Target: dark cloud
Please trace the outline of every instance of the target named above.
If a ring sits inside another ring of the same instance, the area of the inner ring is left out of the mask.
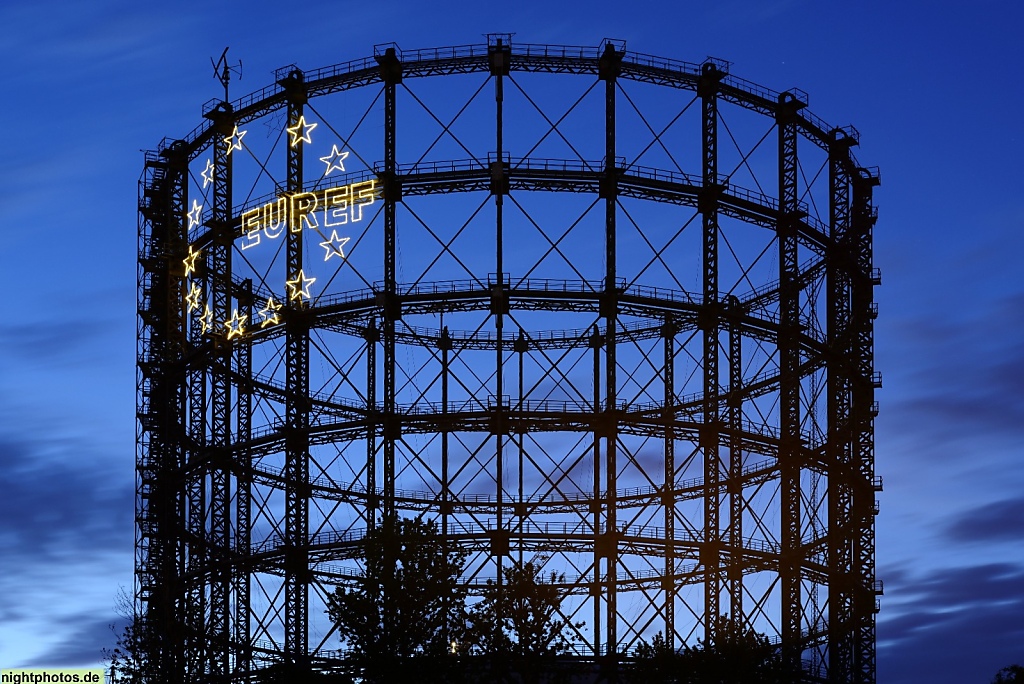
[[[26,421],[23,434],[0,433],[0,542],[3,548],[3,569],[0,578],[0,626],[10,651],[5,657],[31,659],[34,666],[88,666],[100,661],[100,649],[114,643],[106,624],[115,620],[110,608],[116,581],[130,581],[133,540],[133,480],[130,467],[119,473],[110,455],[95,445],[95,438],[64,436],[60,427],[32,428]],[[118,459],[128,466],[130,460]],[[19,667],[27,664],[8,662]]]
[[[1024,542],[1024,498],[998,501],[975,508],[963,514],[946,528],[946,536],[953,541],[970,543],[1007,542]]]
[[[878,680],[890,684],[913,684],[926,681],[932,684],[961,684],[967,682],[988,682],[1000,668],[1015,662],[1024,662],[1024,625],[1019,617],[1024,614],[1024,566],[1005,563],[994,563],[978,566],[936,570],[923,575],[912,574],[903,568],[887,573],[886,597],[878,628]]]
[[[0,347],[8,361],[15,359],[49,367],[55,364],[66,365],[80,363],[86,355],[91,359],[103,358],[98,346],[92,349],[90,345],[98,343],[110,334],[112,322],[94,319],[71,320],[62,315],[59,319],[48,322],[31,322],[19,324],[5,324],[0,330]]]
[[[114,472],[86,439],[62,438],[53,435],[26,437],[0,435],[0,530],[6,560],[16,562],[12,567],[28,567],[37,562],[49,562],[99,553],[124,551],[131,548],[133,537],[134,484],[130,475]]]
[[[122,618],[99,619],[94,615],[82,615],[71,618],[70,624],[64,623],[65,633],[54,645],[22,665],[23,668],[62,667],[92,667],[103,657],[104,649],[111,650],[116,643],[116,634],[122,630],[127,621]]]
[[[965,442],[976,450],[980,444],[1006,440],[1019,440],[1024,434],[1024,349],[1024,338],[1009,322],[1021,320],[1024,310],[1024,293],[1013,293],[966,308],[962,307],[941,318],[925,317],[924,313],[902,318],[880,326],[877,364],[886,376],[886,386],[879,394],[883,409],[878,421],[879,435],[913,443],[932,448],[931,456],[954,454],[963,458]]]

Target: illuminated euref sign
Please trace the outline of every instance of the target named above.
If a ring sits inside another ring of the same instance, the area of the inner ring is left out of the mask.
[[[240,247],[244,250],[260,244],[262,238],[277,239],[290,225],[290,232],[297,233],[305,230],[335,229],[340,226],[363,221],[363,208],[374,204],[380,193],[376,178],[367,181],[310,192],[294,193],[243,213],[241,218],[243,237]],[[327,260],[332,253],[329,249]],[[339,247],[338,254],[343,257]]]
[[[324,262],[336,256],[343,262],[346,258],[344,247],[352,238],[339,235],[339,228],[363,221],[365,207],[373,205],[382,194],[376,178],[342,186],[286,194],[273,201],[243,213],[241,219],[240,249],[247,250],[260,244],[264,240],[276,240],[287,230],[293,233],[313,231],[325,239],[318,245],[325,250]],[[209,305],[203,301],[203,288],[193,280],[184,299],[188,313],[192,313],[204,334],[223,328],[222,333],[228,340],[246,335],[250,321],[235,308],[230,318],[215,324]],[[312,298],[310,287],[317,280],[300,270],[296,277],[286,281],[287,301],[298,302]],[[312,143],[310,135],[318,123],[308,123],[301,115],[295,124],[286,128],[291,147]],[[333,144],[330,154],[319,158],[326,166],[324,178],[334,171],[346,172],[344,162],[350,153]],[[271,296],[259,313],[259,329],[280,323],[282,305]],[[231,135],[222,139],[227,154],[244,149],[243,138],[247,134],[235,125]],[[196,274],[200,252],[190,245],[188,255],[183,259],[185,277]],[[193,199],[191,209],[187,214],[189,230],[201,224],[203,205]],[[203,190],[214,182],[214,164],[208,158],[201,173]]]

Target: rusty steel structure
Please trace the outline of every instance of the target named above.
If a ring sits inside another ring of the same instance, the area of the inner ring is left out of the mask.
[[[472,593],[512,561],[532,560],[565,576],[562,613],[572,621],[574,657],[599,663],[607,681],[638,644],[660,631],[674,644],[714,639],[719,614],[768,635],[811,682],[875,682],[875,518],[881,481],[874,469],[873,421],[880,378],[873,365],[873,233],[878,172],[856,162],[857,130],[832,126],[810,113],[803,91],[777,92],[736,77],[722,59],[691,63],[633,53],[614,40],[595,48],[523,44],[497,33],[486,44],[408,51],[380,45],[370,57],[311,71],[286,66],[271,85],[239,99],[209,101],[197,129],[146,154],[139,195],[136,599],[139,619],[152,630],[148,656],[173,682],[245,679],[269,663],[284,661],[322,670],[343,665],[346,655],[324,614],[326,596],[336,585],[360,581],[362,538],[386,518],[420,516],[437,523],[445,542],[469,552],[464,584]]]

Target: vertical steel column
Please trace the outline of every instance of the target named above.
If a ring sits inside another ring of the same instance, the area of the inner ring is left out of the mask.
[[[376,56],[384,86],[384,171],[383,175],[384,195],[384,291],[380,293],[383,322],[383,457],[383,526],[388,533],[393,532],[397,524],[394,498],[395,484],[395,443],[400,440],[400,425],[395,406],[396,380],[396,321],[401,315],[396,282],[396,236],[397,204],[401,199],[401,189],[396,166],[396,87],[402,78],[402,64],[393,46]],[[384,549],[385,577],[383,583],[384,588],[383,623],[384,643],[392,643],[395,638],[392,612],[390,608],[393,599],[396,561],[392,544],[386,543]]]
[[[451,499],[449,465],[449,429],[447,416],[449,407],[450,352],[453,346],[447,326],[444,326],[439,337],[438,347],[441,352],[441,396],[442,414],[441,451],[441,502],[442,536],[444,543],[448,543],[449,522],[451,511]],[[448,550],[446,545],[445,552],[446,558]]]
[[[441,528],[443,557],[448,558],[451,551],[449,533],[450,516],[452,508],[449,475],[449,435],[448,410],[449,392],[450,352],[453,346],[447,326],[443,326],[438,342],[438,347],[441,352],[441,409],[442,415],[441,438],[441,490],[440,503],[442,524]],[[443,598],[444,630],[443,643],[450,643],[450,623],[451,615],[450,594],[446,591]]]
[[[366,488],[367,496],[365,516],[367,529],[371,530],[375,528],[377,523],[377,511],[379,504],[377,492],[377,469],[376,465],[377,449],[376,437],[379,424],[376,396],[377,392],[376,384],[377,346],[380,340],[380,336],[376,318],[372,317],[364,333],[366,342],[367,364],[367,416],[368,414],[366,463],[367,473],[367,483]]]
[[[289,208],[289,224],[286,243],[286,280],[299,283],[293,291],[289,291],[285,322],[287,383],[286,401],[285,506],[285,655],[301,671],[308,667],[308,584],[310,577],[308,552],[309,458],[309,333],[308,304],[302,298],[303,256],[304,238],[302,218]],[[295,68],[279,83],[285,89],[287,104],[287,127],[293,128],[300,125],[306,100],[306,91],[302,72]],[[286,192],[291,196],[303,192],[303,142],[289,140],[286,150],[287,164]]]
[[[666,542],[663,587],[665,606],[665,636],[667,643],[674,645],[676,636],[675,619],[675,605],[677,595],[675,577],[676,572],[675,539],[676,499],[675,434],[676,412],[676,397],[674,381],[675,339],[678,327],[671,318],[666,317],[662,327],[662,336],[664,340],[663,380],[664,384],[664,405],[663,409],[664,431],[664,482],[662,496]]]
[[[395,510],[394,506],[395,446],[400,430],[395,408],[396,377],[395,373],[396,355],[395,325],[398,315],[396,272],[396,217],[397,203],[400,199],[398,180],[396,176],[396,85],[401,82],[401,64],[393,48],[388,48],[383,55],[378,56],[384,88],[384,155],[385,159],[384,208],[384,269],[385,277],[383,298],[384,394],[383,438],[384,496],[383,506],[385,524],[394,523]]]
[[[154,354],[154,343],[162,344],[160,337],[166,324],[161,314],[169,304],[162,273],[170,268],[153,248],[159,240],[153,227],[161,224],[166,216],[165,202],[157,199],[164,189],[157,184],[166,176],[167,162],[147,152],[138,197],[137,308],[136,409],[138,422],[136,429],[135,547],[134,551],[135,571],[133,610],[137,628],[148,629],[149,620],[174,620],[173,611],[168,611],[168,595],[158,596],[159,587],[167,587],[162,571],[166,549],[162,542],[159,512],[162,506],[157,503],[163,471],[159,466],[164,454],[164,431],[159,410],[165,404],[158,356]],[[161,664],[166,662],[167,652],[152,640],[147,644],[144,656],[151,662]]]
[[[517,469],[518,481],[516,503],[519,533],[518,544],[518,562],[521,567],[524,560],[524,535],[526,519],[529,513],[525,499],[524,486],[525,438],[526,426],[524,421],[520,419],[517,423]],[[528,342],[524,334],[524,330],[520,327],[518,336],[514,343],[513,349],[518,355],[518,397],[516,411],[521,417],[524,409],[523,403],[525,396],[525,354],[528,349]]]
[[[744,563],[743,524],[744,502],[742,434],[743,371],[742,360],[742,324],[743,309],[737,297],[731,295],[728,299],[728,339],[729,391],[727,399],[727,419],[730,433],[729,442],[729,478],[728,482],[729,514],[728,536],[730,549],[730,561],[727,571],[730,601],[730,614],[735,622],[746,625],[746,618],[744,612],[743,581]]]
[[[853,528],[852,523],[853,483],[850,412],[851,403],[850,324],[850,261],[848,257],[850,226],[850,171],[853,165],[849,148],[857,141],[839,128],[832,132],[829,156],[830,218],[830,248],[827,266],[827,339],[830,357],[827,382],[828,404],[829,529],[828,566],[830,570],[829,588],[829,681],[833,684],[851,682],[854,652],[852,575],[853,563]]]
[[[777,106],[779,207],[777,234],[779,254],[780,323],[777,343],[780,369],[780,442],[778,462],[780,471],[781,533],[780,575],[782,596],[782,642],[783,656],[788,666],[794,670],[800,667],[802,614],[801,587],[800,401],[799,324],[800,291],[796,224],[800,217],[798,213],[797,111],[804,105],[791,93],[781,93]]]
[[[223,324],[232,318],[232,270],[231,185],[232,157],[226,144],[215,144],[212,201],[210,263],[211,288],[210,293],[215,338],[215,353],[211,356],[210,379],[210,404],[211,448],[208,457],[210,473],[210,546],[212,551],[210,581],[210,607],[206,638],[212,644],[209,673],[216,678],[227,676],[228,668],[231,576],[230,539],[230,483],[228,474],[231,437],[231,345]],[[217,137],[222,139],[231,135],[234,125],[234,115],[229,103],[225,102],[211,113]]]
[[[189,585],[185,619],[188,657],[186,675],[194,681],[208,669],[208,654],[212,652],[208,635],[214,628],[209,620],[211,610],[207,603],[207,576],[218,581],[217,572],[210,572],[209,564],[217,562],[209,549],[207,474],[218,466],[210,461],[210,450],[216,448],[212,419],[214,360],[207,366],[198,360],[190,368],[189,426],[192,448],[188,461],[186,480],[189,537],[188,566]],[[221,341],[213,309],[217,304],[215,291],[218,285],[223,285],[223,276],[218,283],[215,275],[218,269],[225,269],[223,250],[216,256],[216,226],[210,226],[213,238],[197,260],[201,274],[201,289],[206,295],[206,303],[192,317],[193,339],[201,339],[203,345],[216,349]],[[225,127],[231,125],[230,105],[223,103],[207,115],[213,122],[214,138],[212,144],[214,191],[225,192],[229,181],[229,149],[223,140]],[[207,353],[198,356],[205,359],[213,356]],[[214,202],[224,202],[214,194]],[[217,211],[225,212],[222,205]]]
[[[495,204],[495,265],[497,276],[496,284],[492,284],[492,305],[491,310],[495,323],[495,393],[497,401],[495,409],[501,417],[495,423],[498,428],[493,430],[495,443],[496,529],[492,550],[495,560],[497,586],[502,586],[504,556],[508,554],[507,536],[504,517],[504,449],[508,422],[504,400],[504,356],[503,329],[508,303],[503,266],[503,198],[508,189],[506,184],[507,172],[504,166],[503,137],[503,77],[509,73],[511,48],[502,37],[495,37],[489,42],[488,51],[490,71],[495,83],[496,143],[496,158],[492,165],[492,193]]]
[[[236,644],[234,665],[231,669],[232,674],[246,674],[251,668],[250,601],[251,505],[252,457],[250,444],[252,436],[252,339],[246,336],[238,340],[235,348],[237,377],[241,379],[237,387],[237,403],[236,444],[245,446],[236,447],[232,457],[236,483],[234,539],[235,571],[234,640]],[[239,307],[241,318],[251,325],[254,307],[252,281],[248,279],[243,282],[243,290],[239,297]]]
[[[872,236],[876,215],[872,203],[873,188],[879,184],[879,177],[874,170],[860,168],[854,173],[852,188],[851,245],[854,262],[851,283],[852,360],[856,368],[852,388],[853,464],[856,471],[853,510],[855,570],[854,617],[857,651],[855,655],[854,681],[860,684],[874,684],[876,673],[876,595],[880,593],[875,581],[875,545],[874,514],[875,492],[881,489],[881,480],[874,474],[874,391],[881,383],[873,365],[873,323],[875,312],[873,285],[877,282],[872,265]]]
[[[163,151],[160,159],[147,154],[145,180],[140,185],[140,210],[138,272],[139,345],[137,362],[139,431],[138,436],[136,505],[137,509],[135,629],[144,636],[144,657],[154,671],[182,676],[184,660],[181,626],[181,555],[182,547],[177,526],[182,514],[182,492],[179,485],[184,446],[185,404],[185,379],[183,361],[185,346],[184,278],[181,260],[187,234],[183,221],[188,161],[179,148],[180,142]]]
[[[697,90],[702,102],[702,188],[698,207],[703,219],[703,303],[699,316],[703,337],[703,422],[700,433],[700,444],[704,458],[705,493],[704,498],[704,537],[700,556],[704,568],[705,624],[705,641],[710,644],[715,644],[717,619],[721,614],[721,596],[723,589],[723,574],[721,566],[721,490],[722,470],[719,452],[719,438],[721,430],[719,411],[719,320],[721,313],[718,298],[718,209],[717,146],[717,91],[721,73],[713,62],[706,62],[702,68]]]
[[[606,518],[602,544],[607,558],[606,577],[606,630],[607,652],[611,659],[613,672],[617,672],[618,647],[617,626],[618,621],[617,602],[618,539],[617,520],[617,443],[618,429],[616,337],[618,301],[616,245],[616,225],[619,170],[616,166],[616,148],[615,125],[617,77],[620,72],[623,53],[616,50],[615,46],[608,42],[599,60],[599,79],[605,81],[605,164],[600,193],[605,202],[606,273],[600,313],[606,319],[605,351],[606,399],[604,414],[604,432],[606,439]]]
[[[187,222],[185,218],[188,176],[184,144],[178,141],[168,150],[169,230],[172,261],[169,265],[166,339],[161,355],[168,364],[162,371],[170,413],[163,422],[167,449],[161,454],[161,484],[158,499],[163,510],[159,514],[163,581],[167,585],[160,590],[168,623],[160,625],[157,631],[163,634],[165,642],[162,661],[170,672],[184,680],[184,637],[181,627],[183,602],[184,542],[177,534],[184,510],[184,491],[181,484],[181,473],[185,463],[186,435],[187,389],[184,358],[187,349],[186,314],[182,302],[186,286],[183,264],[185,246],[188,240]],[[147,632],[152,636],[154,632],[151,625],[146,624]]]
[[[207,468],[203,460],[207,446],[207,415],[208,405],[207,382],[208,372],[203,361],[205,354],[199,354],[188,369],[189,409],[189,441],[193,447],[187,453],[185,480],[186,527],[188,539],[185,568],[187,578],[185,604],[183,608],[184,635],[186,660],[185,671],[188,681],[195,681],[204,670],[206,647],[206,590],[205,581],[207,557],[206,544],[206,490],[205,475]],[[193,340],[201,339],[203,345],[213,345],[213,335],[201,336],[202,324],[195,315],[191,323]],[[208,253],[202,254],[203,290],[208,292]]]
[[[602,409],[601,402],[601,350],[604,344],[604,339],[595,323],[590,339],[590,346],[593,350],[593,413],[595,418],[593,436],[593,498],[590,504],[590,510],[592,514],[592,531],[595,540],[600,538],[602,528],[601,477],[601,445],[602,427],[599,421]],[[593,577],[589,592],[593,605],[593,615],[594,653],[595,657],[600,656],[603,641],[601,628],[602,622],[601,562],[602,554],[601,544],[594,543],[593,556]]]

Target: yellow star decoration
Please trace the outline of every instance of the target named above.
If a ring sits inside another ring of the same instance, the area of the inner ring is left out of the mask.
[[[213,179],[214,166],[212,160],[207,159],[205,169],[200,173],[203,181],[203,187],[204,189],[209,185],[213,183],[214,177]]]
[[[290,146],[295,147],[300,142],[311,143],[310,132],[317,127],[318,123],[313,123],[307,124],[303,115],[301,115],[294,126],[285,128],[291,136]]]
[[[235,125],[231,136],[224,138],[223,140],[227,145],[227,154],[230,154],[232,150],[242,150],[242,138],[246,135],[247,131],[239,131],[237,125]]]
[[[319,159],[326,164],[327,168],[324,175],[329,175],[332,170],[338,170],[345,173],[344,161],[350,153],[347,151],[340,151],[335,143],[332,147],[332,153]]]
[[[258,312],[263,318],[261,325],[261,329],[267,326],[280,323],[280,316],[277,312],[282,308],[282,305],[276,302],[272,297],[268,297],[266,306]]]
[[[243,335],[245,331],[245,326],[246,318],[240,315],[237,308],[235,308],[231,319],[224,321],[223,325],[228,329],[227,336],[228,340]]]
[[[213,329],[213,314],[208,304],[207,306],[206,304],[204,314],[200,317],[201,329],[202,334],[205,334]]]
[[[200,304],[199,299],[202,294],[202,291],[194,281],[190,285],[190,289],[185,299],[188,306],[188,310],[189,312],[197,310],[200,308]]]
[[[309,288],[317,278],[308,278],[304,275],[304,271],[301,269],[295,279],[286,281],[286,284],[289,290],[289,299],[293,301],[297,299],[301,301],[303,297],[311,299]]]
[[[189,224],[189,229],[191,229],[199,224],[201,220],[203,205],[199,204],[197,200],[193,199],[191,210],[187,213]]]
[[[319,243],[320,246],[324,248],[326,252],[324,261],[328,261],[333,256],[338,256],[342,259],[347,258],[342,248],[352,238],[346,237],[343,238],[338,236],[337,231],[332,231],[332,235],[329,239]]]
[[[189,249],[189,254],[183,261],[185,269],[184,275],[187,277],[196,272],[196,260],[200,256],[201,250],[196,252],[190,244]]]

